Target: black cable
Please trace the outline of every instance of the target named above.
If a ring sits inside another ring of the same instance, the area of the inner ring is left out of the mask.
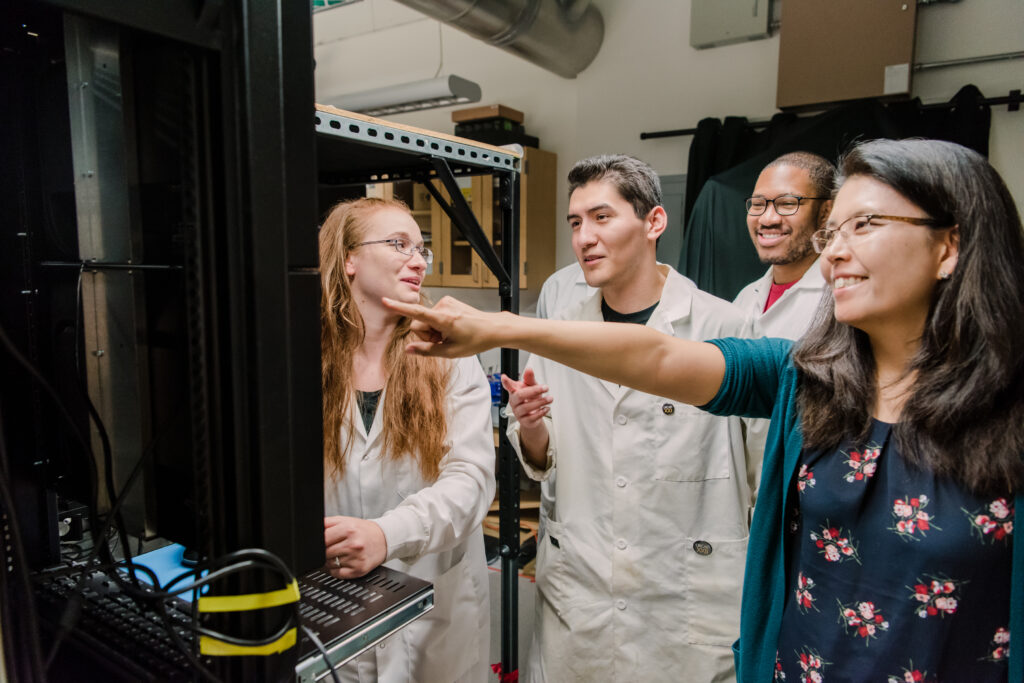
[[[29,636],[31,649],[30,655],[33,659],[32,668],[40,681],[46,680],[42,663],[41,648],[38,639],[39,634],[37,617],[28,576],[28,566],[20,534],[20,526],[14,504],[14,500],[7,483],[8,467],[5,441],[0,434],[0,465],[3,469],[2,486],[2,494],[8,508],[8,516],[11,523],[13,547],[21,572],[22,587],[25,592],[30,632]],[[75,422],[54,389],[27,358],[23,356],[7,335],[5,330],[0,323],[0,340],[17,363],[39,384],[54,403],[59,413],[66,421],[72,433],[91,461],[91,452]]]
[[[6,509],[11,536],[11,547],[14,553],[18,582],[21,586],[26,615],[26,637],[29,642],[29,651],[30,669],[33,679],[41,683],[45,681],[45,675],[42,663],[42,650],[39,638],[38,620],[31,583],[29,579],[28,564],[21,535],[14,499],[8,483],[8,466],[4,436],[2,430],[2,417],[0,417],[0,496]],[[22,624],[15,624],[4,621],[4,632],[22,630]],[[9,600],[4,599],[5,611]],[[1,570],[6,577],[6,567]],[[11,650],[12,655],[17,650]]]
[[[106,535],[115,518],[117,512],[127,498],[127,494],[138,479],[148,455],[155,447],[158,440],[154,439],[144,451],[134,467],[120,496],[114,502],[102,528],[94,531],[93,536],[97,540],[84,565],[81,575],[72,592],[58,622],[58,629],[44,665],[48,671],[64,640],[77,622],[80,611],[84,587],[98,555],[106,545]],[[110,577],[123,587],[123,583],[115,574]],[[101,544],[98,539],[104,539]]]
[[[253,548],[235,551],[215,560],[210,564],[214,566],[227,562],[235,562],[248,559],[260,560],[273,566],[282,577],[286,587],[292,585],[296,580],[290,569],[286,566],[280,558],[266,550],[258,548]],[[292,604],[292,615],[293,623],[296,629],[302,625],[300,611],[300,600],[296,599]],[[289,668],[287,674],[290,679],[294,674],[294,663]],[[292,648],[298,648],[298,638]]]
[[[161,608],[158,613],[164,622],[167,631],[171,639],[182,653],[186,656],[190,663],[204,678],[212,683],[220,683],[220,680],[203,665],[188,643],[181,638],[166,612],[166,608],[161,604]],[[193,614],[193,620],[196,618]]]
[[[44,665],[48,670],[64,640],[76,624],[80,613],[83,590],[91,572],[95,570],[103,571],[118,585],[120,589],[135,600],[150,600],[149,593],[142,590],[134,574],[135,565],[132,561],[130,550],[125,550],[125,562],[133,581],[134,586],[126,583],[116,569],[109,571],[118,565],[107,546],[108,534],[114,521],[119,519],[119,511],[142,473],[143,467],[149,460],[163,437],[170,429],[181,412],[179,410],[153,438],[143,451],[128,477],[120,494],[111,500],[111,507],[101,527],[92,529],[94,545],[83,565],[80,577],[71,594],[58,622],[58,629]],[[107,562],[98,569],[95,565],[96,559],[102,551]],[[140,605],[144,610],[147,605]],[[123,545],[127,545],[126,538]]]
[[[264,568],[275,571],[283,575],[288,586],[294,579],[283,564],[271,563],[267,562],[264,556],[256,559],[245,559],[217,569],[187,585],[171,590],[172,586],[192,575],[197,574],[199,570],[190,570],[176,577],[162,587],[151,570],[143,565],[136,565],[138,569],[148,574],[153,582],[153,590],[144,590],[138,591],[140,598],[146,600],[167,600],[189,591],[194,591],[243,570]],[[236,645],[256,647],[271,643],[281,638],[293,626],[299,625],[290,621],[272,635],[260,639],[235,637],[218,631],[201,627],[186,627],[195,632]],[[246,549],[231,555],[265,553],[261,549]],[[135,590],[129,585],[124,585],[125,594],[130,594]],[[125,562],[119,562],[113,567],[125,567]],[[101,566],[95,570],[103,570]],[[271,557],[277,557],[267,553]]]
[[[303,624],[301,629],[321,654],[324,661],[327,665],[334,683],[341,683],[334,665],[330,660],[328,652],[323,644],[313,631]]]
[[[279,627],[277,631],[270,635],[259,639],[234,636],[218,631],[204,627],[194,626],[190,628],[193,632],[231,644],[242,647],[259,647],[271,644],[285,636],[289,630],[298,627],[293,622],[289,614],[288,621]]]
[[[77,425],[59,396],[50,384],[39,372],[29,360],[25,358],[8,337],[1,323],[0,326],[0,340],[11,355],[34,380],[41,386],[57,408],[60,415],[68,425],[72,434],[81,447],[83,452],[87,454],[94,467],[91,448],[83,436]]]
[[[112,506],[101,526],[95,518],[97,481],[98,477],[91,448],[53,387],[20,352],[0,324],[0,340],[15,360],[36,380],[53,402],[87,457],[90,468],[93,504],[90,508],[94,546],[83,566],[81,575],[59,620],[57,633],[45,663],[38,662],[42,671],[47,670],[52,663],[61,645],[76,623],[81,610],[82,592],[98,555],[105,550],[109,567],[116,566],[106,542],[106,535],[115,521],[119,522],[118,529],[129,572],[142,566],[133,564],[127,537],[120,519],[119,511],[159,439],[153,439],[137,462],[119,495],[115,495],[113,486],[110,447],[105,428],[86,391],[85,396],[92,417],[101,436],[108,478],[106,483]],[[256,548],[236,551],[216,560],[213,564],[222,566],[199,581],[172,594],[196,589],[231,573],[259,566],[275,571],[283,577],[287,586],[295,579],[287,566],[276,556],[265,550]],[[115,570],[110,576],[133,599],[155,600],[161,591],[157,583],[154,593],[139,589],[135,574],[131,574],[135,587],[125,583]],[[229,642],[236,641],[241,644],[258,645],[263,641],[244,640],[207,630],[211,635]],[[200,672],[214,680],[189,651],[185,653]],[[298,600],[293,609],[293,622],[296,627],[301,626]],[[76,370],[78,362],[78,334],[81,320],[76,317]],[[1,493],[11,500],[5,479]],[[25,579],[26,595],[32,595],[26,572]],[[81,306],[81,274],[80,270],[78,298],[79,310]],[[38,626],[31,631],[38,638]],[[171,638],[181,640],[175,632]],[[75,376],[81,381],[80,369]],[[237,561],[254,557],[249,561]],[[45,672],[39,680],[45,680]],[[41,650],[36,654],[41,658]]]
[[[79,341],[83,335],[82,310],[84,306],[82,290],[82,282],[86,263],[82,262],[79,268],[76,289],[75,324],[74,329],[74,352],[76,385],[85,401],[89,415],[96,427],[101,441],[104,464],[104,480],[109,505],[113,505],[116,495],[116,489],[113,477],[113,460],[111,444],[105,425],[91,399],[86,382],[81,373]],[[123,519],[119,511],[115,513],[113,509],[107,513],[114,516],[123,554],[130,559],[131,552]],[[129,572],[133,582],[138,583],[133,571]],[[114,560],[111,553],[110,560]]]

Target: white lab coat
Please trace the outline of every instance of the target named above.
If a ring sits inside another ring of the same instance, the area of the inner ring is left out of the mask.
[[[528,364],[551,393],[549,468],[540,472],[523,460],[528,476],[543,480],[552,470],[557,476],[554,510],[545,539],[538,544],[537,577],[538,599],[534,638],[526,671],[526,681],[558,683],[573,681],[724,681],[734,679],[731,645],[739,634],[739,607],[750,512],[754,495],[756,463],[748,463],[740,419],[716,417],[679,402],[617,386],[534,355]],[[744,316],[733,305],[703,292],[668,266],[660,266],[668,275],[660,302],[647,325],[680,338],[699,339],[746,335]],[[600,292],[565,317],[601,321]],[[518,423],[513,420],[507,433],[521,456]]]
[[[804,335],[813,321],[826,288],[826,284],[820,269],[820,258],[812,264],[801,278],[791,287],[765,312],[764,308],[773,280],[771,267],[761,278],[745,286],[733,301],[755,325],[762,336],[797,339]]]
[[[448,394],[448,437],[452,447],[442,463],[440,478],[432,483],[423,480],[417,463],[409,458],[383,460],[380,407],[367,436],[356,406],[352,403],[353,442],[342,481],[334,481],[325,472],[325,507],[327,515],[344,515],[373,520],[381,526],[387,541],[386,566],[434,582],[435,604],[431,611],[342,668],[342,680],[363,683],[378,681],[398,683],[447,683],[452,681],[485,682],[489,676],[490,618],[489,588],[481,525],[495,492],[495,459],[490,412],[490,388],[476,358],[456,359]]]
[[[746,314],[753,327],[755,336],[775,337],[796,340],[806,333],[815,319],[822,297],[826,290],[826,283],[821,272],[819,258],[809,267],[800,280],[784,292],[778,300],[765,312],[764,308],[773,282],[773,275],[771,266],[763,276],[744,287],[733,301]],[[744,420],[747,430],[747,450],[763,451],[770,423],[769,419],[757,418],[748,418]]]
[[[536,305],[536,318],[559,318],[563,312],[583,301],[599,290],[588,285],[579,262],[575,262],[558,270],[546,279],[541,288]]]

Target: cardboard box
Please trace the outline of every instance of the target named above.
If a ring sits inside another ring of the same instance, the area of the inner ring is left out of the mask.
[[[498,118],[504,118],[522,124],[524,120],[524,113],[501,104],[493,104],[452,111],[451,115],[452,121],[458,123],[483,119]]]

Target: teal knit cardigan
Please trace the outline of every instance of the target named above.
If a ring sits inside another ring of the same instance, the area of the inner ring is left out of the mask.
[[[716,415],[737,415],[772,419],[767,436],[760,484],[750,532],[742,596],[740,638],[733,647],[738,681],[742,683],[770,683],[774,674],[778,638],[785,599],[784,512],[803,443],[797,400],[797,371],[791,359],[792,341],[780,339],[728,339],[711,340],[722,352],[727,364],[722,385],[714,399],[702,408]],[[1008,681],[1024,681],[1024,651],[1024,542],[1013,544],[1010,623],[1011,643]],[[1015,511],[1024,510],[1024,491],[1015,497]],[[1013,646],[1015,638],[1021,643]]]

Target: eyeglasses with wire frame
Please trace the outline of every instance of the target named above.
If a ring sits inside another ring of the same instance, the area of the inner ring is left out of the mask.
[[[868,235],[893,222],[900,222],[919,226],[940,227],[939,221],[926,217],[913,217],[873,214],[852,216],[833,228],[826,228],[816,231],[812,236],[812,245],[816,253],[822,253],[835,239],[838,233],[843,232],[849,240],[854,240]],[[850,229],[842,230],[850,221],[854,221]]]
[[[752,197],[747,199],[745,203],[747,214],[753,216],[759,216],[765,213],[769,203],[773,205],[776,213],[781,216],[786,216],[796,214],[803,200],[818,200],[829,199],[829,197],[809,197],[786,194],[787,195],[781,195],[773,199],[769,199],[761,197]]]
[[[433,258],[433,251],[428,247],[415,245],[408,239],[398,237],[359,243],[355,246],[362,246],[376,244],[388,244],[394,247],[398,253],[408,256],[418,253],[422,256],[427,265],[432,264]]]

